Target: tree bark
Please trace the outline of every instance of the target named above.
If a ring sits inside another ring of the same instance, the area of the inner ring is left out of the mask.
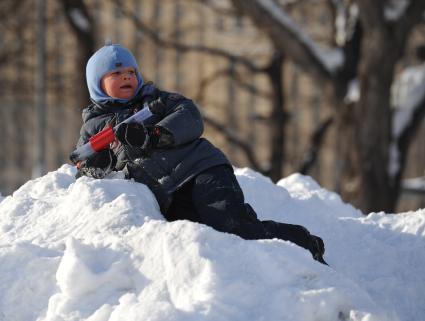
[[[353,203],[367,213],[374,211],[392,211],[390,201],[391,189],[389,173],[389,148],[391,140],[391,125],[390,92],[395,67],[398,57],[394,50],[392,41],[386,29],[374,28],[368,30],[363,39],[362,46],[362,58],[359,68],[359,76],[361,96],[353,110],[354,116],[354,135],[349,136],[355,140],[347,143],[355,150],[356,157],[349,160],[352,164],[358,177]]]
[[[90,13],[84,0],[62,0],[65,16],[73,31],[76,37],[79,48],[78,53],[78,57],[77,68],[80,72],[78,76],[77,82],[80,86],[77,86],[77,95],[79,101],[79,105],[85,107],[89,101],[89,94],[85,85],[86,81],[85,72],[85,68],[88,60],[94,52],[95,48],[94,24]]]
[[[283,66],[284,56],[281,54],[276,54],[272,59],[270,66],[266,70],[266,74],[268,75],[271,88],[273,93],[272,98],[272,112],[270,122],[271,151],[270,162],[270,176],[273,181],[276,181],[283,177],[284,153],[285,147],[284,132],[286,121],[286,114],[284,106],[285,101],[284,97],[283,74]]]

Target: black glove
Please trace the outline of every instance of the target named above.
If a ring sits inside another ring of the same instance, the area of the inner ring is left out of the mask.
[[[115,168],[116,158],[114,154],[110,149],[106,149],[95,154],[90,157],[86,160],[83,161],[77,165],[78,169],[76,176],[77,179],[82,176],[86,176],[98,179],[104,178],[107,175]]]
[[[323,240],[319,237],[311,234],[309,244],[309,248],[308,248],[312,255],[314,259],[315,260],[323,264],[328,265],[325,261],[323,257],[323,256],[325,252],[325,248]]]
[[[146,129],[142,124],[136,123],[121,123],[115,132],[115,136],[122,144],[127,145],[141,147],[144,145],[147,138],[147,133]]]

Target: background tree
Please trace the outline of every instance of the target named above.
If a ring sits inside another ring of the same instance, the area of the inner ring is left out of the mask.
[[[242,12],[250,17],[257,27],[261,29],[279,49],[319,81],[328,83],[333,97],[338,125],[346,147],[345,156],[343,195],[366,212],[377,211],[393,211],[400,189],[400,179],[405,163],[401,162],[395,172],[390,172],[390,148],[394,142],[398,148],[398,152],[401,156],[407,152],[410,139],[399,141],[402,136],[392,137],[392,118],[390,95],[397,62],[402,57],[408,37],[413,27],[422,21],[425,8],[425,2],[419,0],[407,2],[406,8],[392,8],[397,2],[389,1],[357,1],[352,4],[358,7],[358,18],[352,37],[340,47],[344,55],[344,63],[336,69],[330,70],[320,55],[317,45],[293,22],[278,3],[272,0],[232,0],[233,4]],[[352,80],[358,81],[360,93],[358,101],[347,106],[345,98]],[[415,131],[423,106],[422,100],[415,108],[417,116],[408,128],[409,136]],[[390,10],[398,10],[394,15]]]
[[[89,99],[88,91],[82,86],[79,84],[85,84],[86,81],[85,76],[85,67],[88,60],[94,52],[96,43],[94,22],[85,2],[82,0],[61,0],[65,16],[76,38],[80,50],[78,51],[77,66],[80,76],[78,79],[76,87],[80,89],[77,95],[80,99],[80,105],[84,106],[88,103]]]

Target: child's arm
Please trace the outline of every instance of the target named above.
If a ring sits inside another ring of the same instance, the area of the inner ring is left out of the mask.
[[[204,127],[202,117],[198,109],[192,100],[176,94],[168,94],[168,97],[165,97],[164,101],[166,102],[166,110],[165,117],[154,126],[164,129],[172,138],[172,145],[175,146],[181,145],[192,141],[201,137]]]
[[[90,138],[99,132],[107,126],[108,122],[112,121],[111,120],[111,117],[104,117],[101,121],[95,122],[89,120],[87,123],[83,124],[80,130],[80,136],[76,145],[76,147],[80,147],[88,142]]]
[[[93,155],[87,159],[79,162],[75,162],[71,159],[77,167],[78,171],[76,175],[76,178],[83,176],[88,176],[94,178],[103,178],[114,169],[116,162],[116,157],[110,149],[106,149],[102,151]],[[95,126],[95,123],[87,125],[87,123],[82,126],[80,132],[80,136],[77,143],[77,147],[81,146],[87,143],[89,140],[96,132],[101,130],[100,126],[104,126],[105,121],[102,121]],[[95,131],[95,133],[91,133],[91,131]]]

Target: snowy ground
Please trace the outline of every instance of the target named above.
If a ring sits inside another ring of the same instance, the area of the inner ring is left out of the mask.
[[[260,217],[304,225],[324,239],[327,251],[324,257],[332,267],[327,267],[312,260],[309,253],[291,243],[277,240],[247,241],[232,235],[217,232],[205,226],[184,221],[169,223],[165,222],[151,193],[144,185],[121,179],[119,173],[110,179],[98,180],[82,178],[75,182],[73,167],[65,165],[58,170],[25,184],[11,196],[0,199],[0,321],[85,320],[89,321],[174,320],[178,321],[219,320],[243,321],[254,320],[275,321],[389,320],[422,321],[425,314],[425,253],[424,248],[425,226],[425,210],[395,215],[376,213],[365,216],[351,206],[343,203],[337,195],[323,189],[309,177],[296,174],[282,180],[276,185],[266,178],[248,169],[237,169],[238,178],[249,201],[257,211]]]

